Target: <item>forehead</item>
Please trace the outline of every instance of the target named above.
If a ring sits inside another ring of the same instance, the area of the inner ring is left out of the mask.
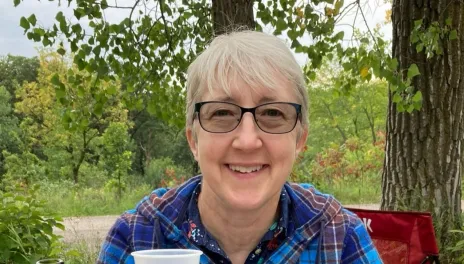
[[[264,84],[247,82],[241,78],[234,78],[228,81],[226,85],[213,85],[213,87],[209,89],[205,89],[201,98],[202,101],[223,101],[236,103],[243,106],[248,105],[252,106],[263,103],[280,101],[285,102],[297,102],[296,90],[293,84],[281,75],[279,74],[274,77],[272,86]]]

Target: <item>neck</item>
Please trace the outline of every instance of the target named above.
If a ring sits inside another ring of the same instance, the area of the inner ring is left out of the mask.
[[[257,209],[251,210],[242,210],[233,208],[219,199],[210,188],[206,184],[202,184],[202,189],[199,197],[198,204],[202,223],[218,242],[222,249],[226,252],[228,256],[241,255],[247,256],[253,250],[270,227],[277,220],[278,214],[278,206],[280,197],[280,193],[270,199],[269,202]]]

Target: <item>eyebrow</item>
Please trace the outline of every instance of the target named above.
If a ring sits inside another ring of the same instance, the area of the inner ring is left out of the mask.
[[[264,96],[258,101],[258,105],[271,102],[275,102],[278,101],[276,97],[270,96]],[[221,96],[215,99],[214,101],[228,102],[231,103],[237,103],[236,100],[229,96],[225,95],[226,96]]]
[[[278,101],[276,97],[270,96],[266,96],[262,97],[259,101],[259,104],[267,103],[271,102],[275,102]]]

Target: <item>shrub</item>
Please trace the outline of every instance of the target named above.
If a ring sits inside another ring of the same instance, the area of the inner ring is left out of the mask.
[[[179,184],[186,180],[188,173],[186,169],[180,166],[176,166],[173,161],[169,158],[162,158],[160,159],[155,159],[151,160],[149,165],[146,171],[146,177],[148,181],[147,183],[154,187],[154,188],[162,186],[165,187],[171,187]]]
[[[357,138],[350,138],[344,144],[340,145],[335,144],[318,153],[314,156],[304,151],[297,161],[291,176],[291,180],[297,182],[307,182],[312,184],[321,191],[332,194],[338,199],[344,203],[353,203],[378,202],[381,193],[380,186],[380,173],[382,169],[385,140],[385,136],[382,131],[377,134],[378,141],[374,144],[367,142],[363,142]]]
[[[366,176],[376,175],[382,168],[385,142],[384,137],[382,138],[383,133],[378,133],[380,140],[375,144],[361,142],[358,138],[350,138],[342,146],[332,146],[317,154],[315,158],[310,165],[311,177],[317,181],[322,181],[329,184],[339,181],[343,178],[363,178]]]
[[[59,245],[58,236],[53,234],[53,226],[64,230],[64,226],[61,224],[62,219],[48,215],[44,211],[44,202],[36,198],[37,185],[28,189],[26,186],[17,185],[12,188],[7,188],[7,191],[0,193],[0,199],[1,203],[0,210],[0,263],[33,263],[38,260],[43,258],[56,256],[56,246]]]

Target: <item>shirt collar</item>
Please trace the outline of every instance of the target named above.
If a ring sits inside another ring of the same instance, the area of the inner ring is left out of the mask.
[[[188,207],[186,219],[182,228],[185,233],[189,233],[191,229],[191,224],[195,225],[197,230],[204,230],[199,234],[194,234],[196,242],[202,245],[202,242],[207,243],[211,236],[206,230],[202,224],[198,207],[198,198],[201,191],[201,181],[194,191],[190,200]],[[289,214],[289,209],[291,201],[286,190],[283,186],[280,195],[279,206],[280,210],[277,222],[277,228],[282,228],[282,232],[287,236],[293,233],[294,229],[294,224]],[[267,232],[261,241],[266,241],[272,239],[272,233]]]

